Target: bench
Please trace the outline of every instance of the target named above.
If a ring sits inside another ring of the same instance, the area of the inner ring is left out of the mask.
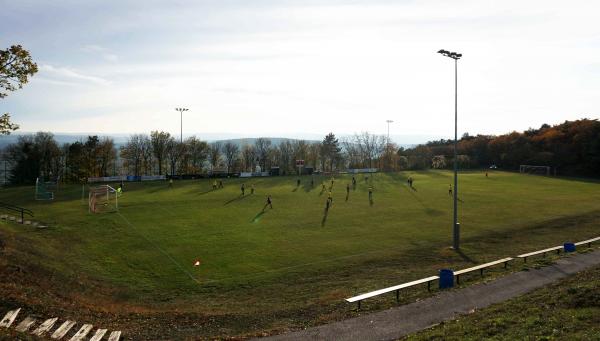
[[[394,291],[396,292],[396,300],[399,301],[399,290],[402,289],[414,286],[419,284],[426,283],[428,284],[428,290],[431,290],[431,282],[435,280],[439,279],[439,276],[432,276],[429,277],[398,285],[378,290],[367,293],[357,296],[346,299],[346,301],[350,303],[357,302],[358,309],[360,309],[361,301],[365,299],[380,295],[386,293]]]
[[[455,278],[456,276],[457,284],[460,284],[460,275],[463,274],[479,270],[482,277],[483,275],[483,270],[486,268],[499,264],[504,263],[504,267],[506,268],[508,264],[509,261],[513,260],[513,258],[509,257],[506,258],[487,263],[479,265],[469,268],[461,270],[455,271],[454,274]]]
[[[589,239],[584,241],[582,241],[575,243],[576,246],[579,245],[587,244],[589,248],[590,247],[591,247],[592,242],[599,241],[600,241],[600,237],[596,237],[596,238]]]
[[[525,263],[527,261],[527,257],[533,256],[536,255],[541,254],[545,257],[546,252],[557,251],[558,254],[564,247],[564,246],[560,245],[562,246],[558,246],[541,250],[528,253],[519,255],[516,257],[521,258],[523,258]]]

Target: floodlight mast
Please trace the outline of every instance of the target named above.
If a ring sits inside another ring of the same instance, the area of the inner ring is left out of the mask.
[[[180,112],[180,140],[181,144],[183,142],[182,137],[182,114],[184,111],[188,111],[190,109],[184,108],[175,108],[176,111]]]
[[[460,226],[457,220],[457,212],[458,190],[458,180],[457,145],[457,61],[462,57],[461,53],[447,51],[442,49],[437,52],[447,57],[454,59],[455,65],[455,105],[454,146],[454,175],[453,198],[453,248],[458,251],[460,247]]]
[[[393,120],[386,120],[387,124],[387,143],[389,146],[390,142],[390,138],[389,133],[390,124],[394,122]]]

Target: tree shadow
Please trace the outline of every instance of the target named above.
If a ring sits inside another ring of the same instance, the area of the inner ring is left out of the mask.
[[[456,252],[463,260],[468,262],[471,263],[475,264],[476,262],[476,260],[474,260],[468,256],[460,249],[458,250],[456,250]]]
[[[241,194],[236,197],[224,203],[224,205],[227,205],[233,202],[242,200],[248,196],[244,195]]]
[[[294,192],[298,191],[298,188],[300,187],[296,187],[290,192]]]

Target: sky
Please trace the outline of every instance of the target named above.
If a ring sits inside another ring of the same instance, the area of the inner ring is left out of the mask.
[[[498,134],[576,119],[600,117],[600,1],[518,1],[376,0],[360,1],[222,0],[206,1],[56,0],[50,1],[0,0],[0,49],[19,43],[31,53],[40,70],[24,88],[0,100],[0,112],[9,112],[22,131],[48,131],[64,133],[147,133],[156,129],[180,135],[180,116],[175,107],[190,108],[183,116],[183,135],[313,137],[333,132],[341,136],[365,131],[386,135],[389,120],[390,135],[404,143],[409,136],[453,137],[454,119],[454,60],[436,53],[440,48],[464,54],[458,62],[458,134]]]

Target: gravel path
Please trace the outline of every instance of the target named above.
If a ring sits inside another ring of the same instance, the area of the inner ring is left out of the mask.
[[[557,281],[573,274],[600,264],[600,251],[589,252],[559,259],[555,264],[538,269],[533,269],[510,274],[490,282],[477,284],[460,289],[445,291],[436,296],[417,302],[379,312],[373,313],[350,319],[304,330],[265,338],[267,340],[395,340],[405,335],[419,331],[443,321],[453,319],[461,314],[465,314],[475,309],[481,309],[492,304],[505,301]],[[522,261],[516,258],[515,262]]]

